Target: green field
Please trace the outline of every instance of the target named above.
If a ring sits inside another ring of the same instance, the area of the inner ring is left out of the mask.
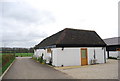
[[[18,57],[29,57],[33,56],[33,53],[15,53],[15,56]]]
[[[29,57],[33,56],[33,53],[15,53],[15,56],[18,57]],[[4,55],[9,54],[11,53],[0,53],[0,55]]]

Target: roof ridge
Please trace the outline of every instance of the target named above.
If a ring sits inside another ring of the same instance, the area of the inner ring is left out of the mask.
[[[119,39],[120,37],[118,35],[118,37],[105,38],[104,40],[116,39],[117,38]]]
[[[68,28],[63,29],[66,30],[75,30],[86,31],[93,31],[95,30],[90,30],[80,29]]]

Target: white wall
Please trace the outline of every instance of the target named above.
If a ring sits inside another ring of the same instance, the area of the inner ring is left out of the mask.
[[[113,57],[117,58],[118,56],[118,51],[109,51],[109,57]]]
[[[47,49],[38,49],[34,51],[34,56],[38,58],[41,56],[42,56],[43,53],[43,59],[46,60],[46,63],[49,63],[51,57],[51,53],[47,53]]]
[[[55,62],[53,62],[53,65],[58,66],[65,65],[63,66],[68,66],[81,65],[81,48],[64,48],[64,50],[61,49],[63,48],[56,48],[55,52],[53,52],[53,56],[54,54],[53,58]],[[103,47],[92,48],[88,47],[90,48],[85,47],[83,48],[87,48],[88,52],[88,64],[91,64],[91,60],[94,59],[94,48],[95,50],[95,54],[97,61],[97,63],[104,63],[105,62],[104,59],[104,49],[101,48]]]
[[[38,57],[42,56],[43,53],[45,56],[45,52],[47,52],[43,49],[38,49],[34,51],[34,56],[38,58]]]
[[[51,48],[52,52],[52,65],[57,66],[63,66],[61,65],[66,66],[72,66],[81,65],[81,48],[80,47],[78,48],[64,48],[62,51],[62,48]],[[94,51],[95,49],[95,54],[97,61],[97,63],[104,63],[104,49],[101,48],[103,47],[94,47],[96,48],[90,47],[84,47],[82,48],[87,48],[88,54],[88,64],[91,64],[91,60],[94,59]],[[35,51],[35,53],[37,56],[41,56],[43,52],[44,56],[44,59],[48,59],[46,58],[51,57],[51,54],[47,53],[47,48],[46,50],[42,49],[39,49]]]
[[[46,63],[49,63],[51,58],[51,53],[47,53],[47,49],[45,49],[45,51],[43,59],[47,60],[46,61]]]
[[[106,50],[106,57],[108,60],[108,54]]]
[[[95,59],[96,59],[98,60],[95,62],[100,63],[104,63],[104,49],[101,48],[103,47],[96,47],[94,48],[88,48],[88,64],[91,64],[91,60],[93,60],[94,58],[94,49],[95,51]]]
[[[105,63],[105,60],[103,60],[107,58],[105,57],[104,59],[104,49],[102,48],[97,48],[95,49],[96,55],[97,63]],[[105,53],[105,55],[106,55],[106,54]]]
[[[96,48],[88,48],[88,64],[91,64],[91,60],[94,59],[94,49]]]
[[[60,58],[58,57],[57,56],[57,49],[56,48],[52,48],[52,64],[53,66],[57,66],[57,58]]]
[[[40,50],[39,49],[35,49],[37,50],[34,50],[34,57],[39,57]]]
[[[61,65],[65,66],[69,66],[80,65],[81,61],[80,63],[80,49],[78,48],[64,48],[64,50],[61,49],[63,48],[56,48],[56,54],[53,54],[56,56],[53,58],[58,58],[56,59],[57,63],[55,66],[63,66]]]

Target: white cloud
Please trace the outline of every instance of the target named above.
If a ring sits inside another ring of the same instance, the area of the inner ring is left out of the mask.
[[[39,11],[33,8],[25,3],[15,2],[5,2],[1,3],[2,5],[2,13],[3,13],[2,17],[5,18],[10,19],[8,18],[15,20],[15,21],[29,24],[29,23],[32,24],[32,23],[37,24],[41,24],[48,23],[52,21],[53,23],[54,19],[51,13],[47,11]]]
[[[55,33],[67,27],[69,28],[73,28],[90,30],[94,30],[103,38],[105,38],[114,37],[118,35],[118,1],[120,0],[12,0],[12,2],[6,1],[2,9],[3,9],[3,17],[2,29],[6,32],[3,32],[4,36],[4,40],[8,41],[12,39],[12,43],[7,42],[6,47],[7,45],[12,46],[34,46],[34,45],[39,43],[42,39]],[[28,42],[23,42],[26,41]]]
[[[53,30],[57,31],[67,27],[90,30],[94,30],[103,38],[114,37],[118,35],[118,2],[120,0],[43,0],[35,0],[37,1],[31,0],[26,0],[26,2],[27,2],[35,8],[45,10],[47,10],[53,13],[56,19],[56,21],[54,25],[53,26],[49,25]],[[48,32],[50,31],[45,30]],[[53,34],[53,32],[50,33]]]
[[[1,22],[2,22],[1,25],[2,28],[1,28],[3,32],[2,33],[2,42],[4,46],[9,46],[13,47],[15,46],[22,47],[20,46],[24,47],[28,47],[33,46],[37,43],[35,42],[39,43],[39,42],[35,40],[43,38],[47,36],[47,35],[48,34],[43,31],[39,29],[42,28],[35,25],[43,25],[47,24],[52,23],[55,21],[54,18],[50,12],[46,11],[39,11],[33,8],[25,3],[17,2],[1,2],[0,5],[2,5],[2,7],[0,11],[2,11],[2,17],[1,16],[0,18],[2,18]],[[31,44],[28,44],[29,43]]]

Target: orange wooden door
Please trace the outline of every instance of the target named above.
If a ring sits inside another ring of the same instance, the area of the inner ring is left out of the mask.
[[[84,65],[88,65],[88,61],[87,52],[87,48],[81,48],[81,65],[83,66]]]

